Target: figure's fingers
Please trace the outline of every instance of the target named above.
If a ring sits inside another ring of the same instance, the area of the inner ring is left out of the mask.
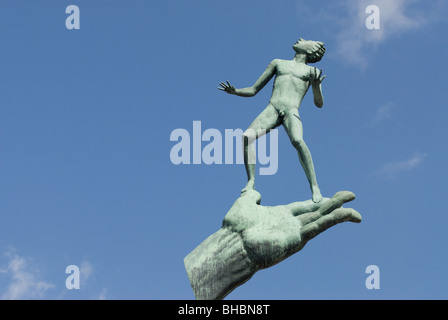
[[[319,78],[322,76],[323,70],[322,68],[320,71]]]
[[[361,222],[362,218],[358,212],[353,209],[349,208],[338,208],[333,211],[329,214],[322,217],[317,220],[303,227],[300,229],[302,241],[308,241],[329,228],[337,224],[348,221],[352,222],[357,223]]]
[[[220,82],[220,85],[224,88],[227,86],[224,82]]]
[[[355,210],[351,208],[338,208],[331,213],[324,217],[328,217],[328,220],[336,223],[340,223],[348,221],[355,223],[360,223],[362,219],[361,215]]]
[[[225,89],[221,87],[218,87],[219,90],[225,91]]]
[[[229,82],[230,81],[226,81],[226,82],[229,87],[233,87],[232,86]]]
[[[333,196],[333,197],[324,203],[318,210],[322,215],[328,214],[334,210],[340,207],[345,203],[351,201],[355,199],[355,195],[351,192],[347,191],[341,191],[337,193]]]
[[[313,222],[322,217],[322,214],[318,211],[313,211],[315,212],[310,212],[297,216],[297,220],[298,218],[302,226],[303,227]]]
[[[326,75],[324,75],[321,79],[321,83],[326,77]]]
[[[293,216],[297,216],[308,213],[313,212],[319,209],[325,202],[329,200],[329,198],[322,198],[324,199],[320,202],[316,203],[311,200],[304,201],[291,203],[292,204],[287,205],[289,209],[290,209]]]

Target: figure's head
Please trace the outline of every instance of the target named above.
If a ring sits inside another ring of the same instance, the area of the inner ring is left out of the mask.
[[[307,56],[307,63],[314,63],[320,61],[324,55],[325,54],[325,50],[324,43],[319,41],[305,40],[301,38],[293,45],[293,49],[294,49],[296,53],[305,53]]]

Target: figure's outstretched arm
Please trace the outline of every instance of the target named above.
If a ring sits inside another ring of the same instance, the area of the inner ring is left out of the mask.
[[[268,66],[264,72],[252,87],[237,89],[233,86],[227,81],[225,83],[221,81],[219,89],[228,93],[244,97],[252,97],[256,95],[259,91],[263,89],[266,84],[270,81],[275,74],[277,61],[273,60]]]
[[[322,74],[323,70],[321,69],[319,74],[317,68],[312,68],[314,69],[311,73],[310,79],[310,83],[312,86],[314,101],[315,105],[319,108],[322,108],[324,103],[324,99],[323,98],[321,85],[322,81],[326,78],[325,74],[322,78]]]

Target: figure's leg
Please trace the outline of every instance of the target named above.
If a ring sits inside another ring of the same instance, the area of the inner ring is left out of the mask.
[[[283,122],[286,131],[293,145],[296,149],[298,153],[300,162],[305,172],[307,178],[309,182],[312,193],[312,199],[315,203],[322,201],[323,197],[322,196],[319,188],[317,182],[315,171],[311,154],[308,148],[303,139],[303,128],[302,123],[299,117],[297,110],[292,110],[285,115]]]
[[[255,147],[253,142],[261,136],[267,133],[280,125],[280,120],[278,112],[272,105],[268,105],[268,106],[252,123],[249,127],[243,134],[243,139],[244,159],[245,167],[248,179],[247,185],[241,192],[254,189],[255,173],[255,166],[256,160]]]

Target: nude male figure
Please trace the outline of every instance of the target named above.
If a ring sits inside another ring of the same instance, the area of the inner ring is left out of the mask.
[[[317,203],[323,200],[317,181],[311,154],[303,139],[303,129],[298,110],[302,101],[310,86],[313,92],[315,105],[321,109],[324,101],[322,95],[321,84],[325,77],[317,68],[308,66],[308,63],[314,63],[321,60],[325,52],[324,43],[317,41],[305,40],[301,38],[292,46],[296,54],[292,60],[275,59],[270,63],[265,71],[252,87],[237,89],[228,82],[221,82],[219,89],[227,93],[245,97],[253,97],[275,76],[271,98],[268,106],[253,122],[243,135],[244,159],[248,180],[247,185],[242,191],[254,190],[255,174],[255,161],[250,161],[256,157],[253,142],[263,134],[282,124],[298,154],[300,162],[309,182],[312,194],[312,200]]]

